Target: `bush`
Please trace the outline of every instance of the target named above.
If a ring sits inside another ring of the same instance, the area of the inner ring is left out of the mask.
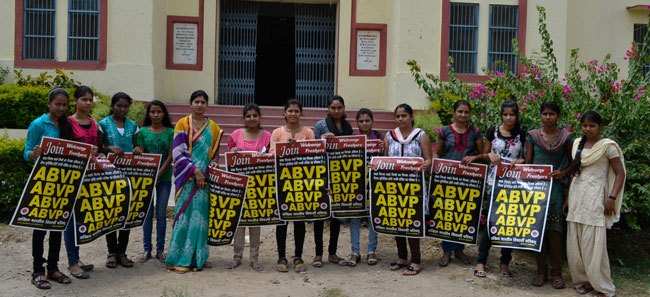
[[[9,72],[9,68],[7,66],[1,65],[0,66],[0,84],[3,84],[5,82],[6,76],[7,76]]]
[[[627,175],[624,203],[625,222],[632,228],[650,227],[650,181],[650,160],[646,151],[650,144],[648,133],[650,125],[650,93],[646,90],[650,80],[650,76],[644,75],[643,66],[650,61],[650,34],[646,35],[643,43],[631,47],[626,54],[629,65],[627,79],[619,79],[619,67],[610,61],[610,55],[605,56],[602,62],[595,60],[580,62],[578,50],[572,50],[569,67],[564,79],[559,79],[556,59],[553,53],[553,43],[546,27],[546,15],[543,7],[538,7],[539,19],[539,31],[542,41],[542,53],[532,55],[531,57],[519,56],[519,61],[523,66],[523,70],[516,74],[506,69],[502,72],[489,72],[490,78],[484,83],[470,85],[457,80],[452,71],[449,81],[443,81],[431,74],[422,74],[417,62],[411,60],[407,64],[418,86],[424,90],[431,100],[433,109],[437,111],[443,124],[450,124],[453,103],[460,99],[469,100],[472,106],[472,123],[484,131],[489,127],[500,122],[500,104],[507,99],[515,99],[520,106],[522,127],[532,128],[540,126],[539,108],[542,103],[549,101],[556,103],[562,107],[561,124],[573,129],[575,136],[580,136],[579,117],[587,110],[597,110],[610,123],[604,128],[603,135],[614,140],[620,144],[624,152]]]
[[[417,112],[414,117],[415,123],[415,127],[422,129],[428,135],[432,142],[435,142],[437,138],[437,133],[435,129],[441,126],[440,120],[437,114],[429,111],[423,112]]]
[[[2,172],[2,179],[0,179],[0,220],[5,222],[12,216],[23,189],[25,181],[27,180],[31,169],[31,164],[23,160],[23,140],[9,139],[7,135],[0,136],[0,172]]]

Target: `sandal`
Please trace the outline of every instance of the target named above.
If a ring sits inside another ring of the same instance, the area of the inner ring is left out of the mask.
[[[542,287],[546,282],[547,281],[547,277],[546,274],[537,274],[535,278],[531,284],[534,286],[538,287]]]
[[[78,263],[81,269],[87,272],[89,272],[93,270],[94,269],[94,265],[92,264],[86,264],[81,261],[78,262]]]
[[[73,281],[70,278],[61,272],[59,271],[56,271],[52,272],[48,272],[47,277],[48,280],[52,280],[58,283],[63,284],[69,284]]]
[[[562,277],[563,276],[556,276],[552,277],[552,287],[555,289],[562,289],[566,288],[566,286],[565,282]]]
[[[582,284],[578,286],[574,288],[575,289],[577,293],[583,295],[591,292],[594,290],[592,286],[589,284]]]
[[[78,264],[68,267],[69,273],[74,277],[80,279],[87,279],[90,277],[88,273],[81,268],[79,264]]]
[[[390,263],[390,270],[393,271],[399,270],[403,268],[408,267],[408,263],[407,265],[403,260],[399,260],[398,262],[394,262]]]
[[[278,259],[276,266],[276,270],[279,272],[284,273],[288,272],[288,263],[287,259],[280,259],[279,261]]]
[[[233,259],[231,263],[230,263],[225,267],[228,269],[234,269],[240,266],[242,262],[241,261],[240,259]]]
[[[119,264],[122,266],[126,268],[130,268],[134,266],[134,262],[128,258],[125,254],[124,254],[119,257]]]
[[[422,269],[420,265],[418,264],[412,263],[405,268],[407,269],[402,272],[402,275],[407,276],[414,276],[418,274],[419,274]]]
[[[39,274],[37,275],[33,275],[31,282],[35,287],[42,290],[46,290],[51,288],[51,284],[50,283],[45,277],[43,274]]]
[[[510,270],[508,265],[502,264],[500,267],[501,272],[502,276],[507,277],[513,277],[513,275],[511,271]]]
[[[369,253],[366,258],[366,261],[368,265],[372,266],[377,264],[379,260],[379,259],[376,254],[376,253],[372,252],[374,253]]]
[[[322,257],[323,256],[315,256],[311,264],[314,267],[319,268],[323,266]]]
[[[161,262],[164,263],[164,262],[166,258],[166,254],[164,252],[160,251],[156,253],[155,258]]]
[[[151,252],[145,252],[144,254],[139,257],[138,257],[137,261],[140,263],[145,263],[149,260],[153,258]]]
[[[109,268],[113,269],[117,267],[117,256],[114,254],[109,254],[107,258],[106,265],[107,268]]]
[[[484,278],[487,276],[486,269],[485,271],[485,266],[484,264],[479,264],[476,266],[478,267],[474,269],[474,273],[473,273],[475,277]],[[479,270],[479,265],[482,267]]]
[[[441,258],[440,259],[438,264],[440,267],[444,267],[448,266],[451,260],[451,256],[450,254],[445,252]]]
[[[301,273],[306,271],[305,264],[304,266],[304,261],[300,258],[294,258],[293,261],[294,271],[297,273]]]
[[[333,255],[328,255],[328,262],[333,264],[337,264],[342,261],[343,261],[343,258],[340,257],[335,254]]]
[[[360,255],[356,254],[351,254],[348,259],[344,259],[338,262],[339,265],[344,266],[354,267],[355,266],[359,263],[361,258]]]
[[[191,271],[192,270],[188,267],[178,266],[173,266],[175,267],[167,268],[171,271],[175,272],[179,274],[183,274]]]

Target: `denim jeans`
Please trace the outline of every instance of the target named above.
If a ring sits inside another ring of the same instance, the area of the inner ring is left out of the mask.
[[[70,220],[67,225],[63,234],[66,251],[68,259],[68,265],[73,266],[79,262],[79,247],[75,243],[75,228],[74,220]]]
[[[154,203],[151,204],[146,218],[143,225],[143,239],[144,251],[149,254],[152,250],[152,226],[154,214],[156,218],[156,252],[161,253],[164,251],[164,247],[166,235],[167,216],[167,207],[171,189],[171,182],[167,181],[159,181],[155,188],[156,192],[155,203],[155,215],[153,210],[154,206]]]
[[[352,253],[356,255],[360,255],[360,232],[361,224],[362,220],[366,220],[368,219],[355,218],[351,218],[350,221],[350,231],[351,245]],[[369,254],[375,252],[377,248],[377,234],[372,227],[368,225],[368,245],[367,250]]]

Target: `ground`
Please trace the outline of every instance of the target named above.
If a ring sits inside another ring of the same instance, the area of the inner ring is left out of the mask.
[[[404,296],[407,291],[420,295],[453,297],[460,296],[504,297],[525,296],[578,296],[572,289],[556,290],[547,285],[539,289],[529,285],[535,271],[534,260],[529,253],[515,252],[512,267],[514,278],[507,279],[491,272],[486,279],[478,279],[472,276],[472,267],[452,262],[449,267],[441,268],[436,265],[440,252],[437,241],[426,239],[422,243],[424,271],[417,276],[409,277],[388,270],[389,262],[397,256],[394,242],[390,236],[380,236],[379,256],[383,259],[377,266],[369,266],[364,263],[354,268],[327,264],[321,269],[310,267],[306,273],[278,273],[273,268],[276,258],[274,227],[263,227],[261,258],[265,272],[255,272],[248,267],[246,249],[243,265],[233,271],[224,268],[232,256],[232,246],[214,247],[210,249],[210,262],[214,267],[203,271],[181,275],[166,271],[161,263],[153,260],[130,269],[125,268],[109,269],[104,266],[106,254],[105,239],[100,239],[81,247],[81,259],[87,262],[95,264],[96,268],[87,281],[74,279],[71,285],[54,284],[50,291],[42,291],[35,288],[28,282],[31,271],[31,234],[29,230],[0,225],[0,261],[5,269],[0,275],[0,296],[150,296],[183,297],[214,296],[223,297],[246,296],[316,296],[320,297],[385,296]],[[644,270],[645,275],[638,275],[638,270],[631,266],[626,270],[615,269],[617,285],[621,288],[618,296],[650,296],[648,269]],[[140,255],[142,247],[142,233],[140,227],[132,232],[128,253],[134,258]],[[312,228],[308,225],[304,260],[309,264],[314,254]],[[344,225],[339,242],[339,256],[347,255],[349,249],[349,231]],[[65,250],[62,246],[60,268],[67,273]],[[490,264],[496,270],[498,250],[492,249]],[[476,256],[476,247],[468,247],[467,254]],[[365,247],[366,232],[363,231],[362,248]],[[293,252],[291,239],[288,241],[289,252]],[[622,261],[619,257],[611,261]]]

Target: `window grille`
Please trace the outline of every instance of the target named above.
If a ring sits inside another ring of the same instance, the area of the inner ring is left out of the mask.
[[[519,18],[518,11],[518,6],[508,5],[490,5],[489,30],[488,63],[488,68],[492,71],[505,71],[507,69],[515,73],[517,69],[517,56],[513,51],[512,41],[517,38]]]
[[[68,61],[97,61],[99,56],[100,15],[99,6],[99,0],[69,0],[68,17]]]
[[[478,33],[479,5],[475,3],[462,3],[450,2],[449,47],[449,55],[453,60],[452,66],[456,73],[476,73],[477,69]]]
[[[56,4],[55,0],[25,0],[24,5],[23,44],[22,55],[24,59],[36,59],[51,60],[55,58],[55,37],[56,33],[55,18],[55,12]]]

